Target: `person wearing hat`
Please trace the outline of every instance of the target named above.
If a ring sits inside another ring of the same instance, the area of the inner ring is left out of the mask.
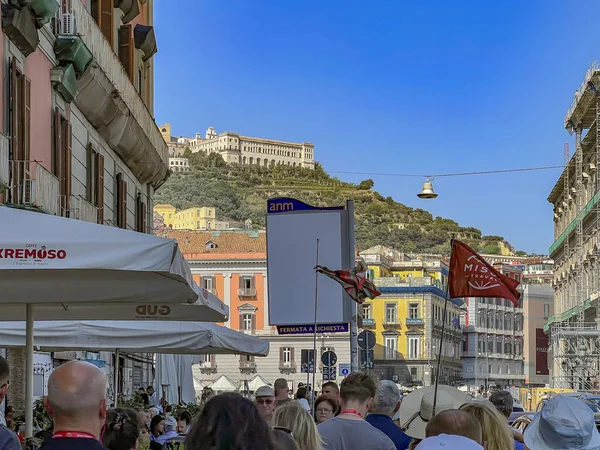
[[[255,402],[258,409],[261,415],[267,423],[271,423],[272,416],[274,411],[276,407],[275,394],[274,389],[270,386],[262,386],[256,390],[255,395]]]
[[[595,424],[593,411],[584,403],[577,398],[558,395],[547,402],[543,409],[537,414],[525,430],[524,437],[526,447],[531,450],[575,449],[584,450],[600,450],[600,435]]]
[[[404,432],[409,436],[416,439],[425,439],[426,435],[425,429],[428,423],[434,415],[434,406],[435,386],[428,386],[412,392],[403,399],[400,407],[401,427]],[[437,397],[435,413],[451,409],[457,409],[464,404],[470,401],[468,395],[456,388],[444,385],[438,385]]]

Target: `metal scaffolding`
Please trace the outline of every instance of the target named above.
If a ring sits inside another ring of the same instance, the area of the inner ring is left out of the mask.
[[[552,383],[554,387],[590,390],[600,388],[600,310],[598,306],[600,290],[600,188],[600,129],[600,66],[594,62],[588,69],[584,79],[565,117],[565,127],[570,134],[575,134],[575,153],[571,159],[565,143],[565,168],[548,200],[554,204],[555,230],[555,241],[550,250],[551,256],[555,262],[555,314],[550,318],[545,329],[550,332],[550,349],[552,356]]]

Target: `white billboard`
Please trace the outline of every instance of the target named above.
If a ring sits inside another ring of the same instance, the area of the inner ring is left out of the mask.
[[[269,321],[270,325],[302,325],[314,323],[315,285],[315,267],[317,263],[317,238],[319,241],[319,264],[334,270],[352,267],[352,252],[350,251],[349,216],[345,208],[317,209],[293,199],[279,199],[268,200],[267,229],[267,252]],[[352,315],[352,301],[338,283],[326,277],[319,276],[318,285],[318,297],[317,320],[318,324],[349,323]]]

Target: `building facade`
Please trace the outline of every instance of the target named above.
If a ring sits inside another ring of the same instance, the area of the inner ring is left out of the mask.
[[[461,320],[464,337],[463,348],[463,370],[462,374],[463,382],[475,388],[497,386],[504,388],[508,386],[520,386],[524,384],[525,380],[523,365],[523,353],[524,321],[523,298],[521,298],[519,306],[515,307],[509,300],[496,298],[466,298],[465,307]],[[522,268],[514,266],[500,265],[495,265],[496,269],[510,278],[520,280],[522,275]]]
[[[437,254],[424,256],[420,259],[381,246],[377,246],[360,253],[367,264],[372,278],[382,295],[373,300],[367,300],[363,305],[363,329],[373,331],[376,336],[376,345],[374,349],[374,371],[383,379],[389,379],[408,386],[433,384],[436,373],[442,325],[445,330],[441,354],[442,360],[440,380],[443,384],[455,384],[460,381],[462,366],[460,359],[462,333],[458,326],[461,309],[449,301],[445,324],[443,313],[448,267]]]
[[[170,204],[156,204],[153,211],[161,216],[165,225],[171,229],[180,230],[226,230],[230,228],[229,222],[216,220],[216,208],[212,207],[194,207],[179,211]]]
[[[4,84],[0,94],[0,204],[143,232],[151,232],[151,217],[153,192],[166,181],[168,174],[168,149],[153,119],[154,55],[157,49],[153,25],[153,1],[73,0],[40,0],[33,2],[3,2],[2,32],[0,36],[0,78]],[[23,408],[24,378],[16,375],[24,368],[23,352],[11,349],[6,353],[15,374],[11,379],[11,404]],[[134,367],[131,359],[124,361],[124,371]],[[152,366],[145,362],[146,372]]]
[[[190,170],[189,160],[187,158],[181,157],[169,157],[169,167],[171,171],[176,172],[189,172]]]
[[[256,230],[210,232],[174,230],[165,233],[168,237],[177,239],[184,254],[191,267],[195,281],[218,296],[230,309],[230,317],[225,326],[270,341],[270,354],[266,357],[244,357],[228,355],[206,355],[202,364],[194,366],[195,379],[206,386],[224,376],[238,390],[258,378],[273,383],[276,378],[285,378],[293,389],[301,382],[312,381],[312,374],[306,373],[307,364],[313,350],[313,335],[279,335],[274,327],[269,326],[268,307],[269,300],[267,287],[268,279],[266,259],[266,233]],[[334,350],[338,357],[338,363],[350,363],[350,338],[348,333],[325,333],[318,335],[318,344],[316,370],[317,389],[322,385],[320,354],[328,350]]]
[[[271,167],[282,165],[314,169],[314,145],[308,142],[296,143],[243,136],[232,132],[217,133],[213,127],[208,128],[204,139],[198,134],[193,138],[174,138],[171,134],[171,124],[166,124],[160,127],[163,138],[170,146],[172,155],[180,154],[187,146],[193,153],[202,152],[207,154],[216,153],[220,154],[225,162],[235,164]]]

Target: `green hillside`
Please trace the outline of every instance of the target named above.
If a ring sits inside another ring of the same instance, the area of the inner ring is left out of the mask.
[[[497,254],[499,250],[497,242],[504,239],[498,236],[485,236],[476,228],[462,227],[453,220],[433,216],[423,209],[413,209],[395,201],[390,197],[385,198],[373,189],[373,180],[365,180],[359,184],[347,183],[328,175],[318,163],[314,170],[283,166],[277,166],[271,169],[252,166],[227,165],[218,154],[205,155],[201,153],[188,155],[192,168],[191,172],[174,174],[156,194],[155,203],[169,203],[180,209],[198,206],[213,206],[217,208],[217,219],[243,222],[249,218],[255,227],[263,227],[265,223],[266,200],[275,196],[292,197],[315,206],[341,206],[349,199],[355,200],[356,226],[356,243],[360,250],[379,244],[405,252],[416,252],[449,254],[449,241],[452,236],[467,242],[477,250],[489,254]]]

